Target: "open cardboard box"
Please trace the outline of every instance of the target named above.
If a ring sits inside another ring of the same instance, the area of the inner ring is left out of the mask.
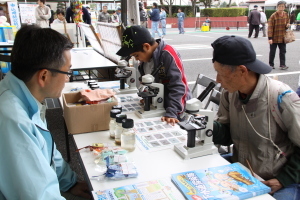
[[[64,93],[62,96],[63,98],[64,116],[68,131],[71,134],[76,134],[80,133],[93,132],[103,130],[108,130],[109,128],[110,115],[110,111],[114,105],[118,104],[117,100],[114,96],[114,102],[88,105],[76,106],[68,106],[68,103],[73,103],[77,102],[82,97],[78,91],[77,93]]]

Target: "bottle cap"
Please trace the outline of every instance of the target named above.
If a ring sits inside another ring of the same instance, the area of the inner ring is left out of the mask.
[[[127,115],[125,114],[117,114],[116,117],[116,122],[119,123],[123,123],[121,122],[125,119],[127,119]]]
[[[111,108],[113,109],[117,109],[121,111],[122,111],[122,106],[120,105],[115,105]]]
[[[122,122],[122,127],[125,128],[133,128],[134,127],[134,123],[133,119],[124,119]]]
[[[117,109],[112,109],[110,112],[110,117],[112,118],[116,118],[116,115],[121,113],[121,111]]]

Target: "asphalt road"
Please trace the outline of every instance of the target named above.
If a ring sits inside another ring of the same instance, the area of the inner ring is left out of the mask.
[[[221,36],[228,35],[236,35],[247,38],[248,34],[248,30],[244,29],[236,30],[230,30],[228,31],[224,29],[212,30],[209,32],[202,32],[193,28],[186,29],[186,34],[179,34],[178,29],[167,29],[167,34],[164,40],[179,51],[184,65],[186,75],[189,82],[195,81],[198,74],[203,74],[214,79],[217,76],[212,64],[212,54],[213,50],[211,46],[211,43]],[[279,70],[279,50],[277,49],[275,60],[275,69],[269,74],[275,74],[279,73],[283,75],[278,76],[279,80],[289,85],[292,89],[296,90],[298,87],[298,83],[300,72],[300,50],[299,46],[300,42],[300,32],[294,31],[296,38],[298,38],[295,42],[287,44],[286,63],[289,68],[286,70]],[[258,38],[249,38],[256,52],[258,59],[268,64],[269,50],[269,46],[267,38],[262,36],[262,32],[261,31]]]

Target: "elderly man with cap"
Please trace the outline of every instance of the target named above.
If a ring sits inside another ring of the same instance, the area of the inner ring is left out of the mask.
[[[281,82],[272,79],[264,75],[270,72],[273,69],[268,65],[256,59],[256,54],[249,40],[236,36],[222,36],[212,43],[213,50],[213,65],[217,73],[216,81],[219,82],[224,89],[222,93],[216,121],[214,123],[213,138],[214,144],[229,145],[233,144],[233,153],[231,157],[227,156],[227,159],[232,162],[239,162],[247,166],[249,162],[253,171],[266,181],[262,182],[271,188],[271,193],[277,199],[300,199],[299,183],[300,179],[300,136],[299,132],[300,128],[300,100],[296,93],[287,85]]]
[[[259,7],[256,5],[254,5],[254,9],[250,12],[250,14],[248,18],[249,27],[249,31],[248,38],[251,38],[253,31],[254,28],[255,30],[255,34],[254,38],[257,38],[259,33],[259,26],[261,22],[260,21],[261,14],[260,13],[257,9]]]

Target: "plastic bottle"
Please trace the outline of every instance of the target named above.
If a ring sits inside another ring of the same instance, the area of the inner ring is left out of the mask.
[[[125,114],[117,114],[116,116],[116,120],[115,135],[115,142],[117,145],[121,145],[121,136],[123,129],[122,125],[122,121],[125,119],[127,119],[127,115]]]
[[[135,132],[133,128],[134,127],[134,123],[133,119],[124,119],[122,123],[123,130],[121,136],[121,147],[126,150],[128,151],[132,151],[135,150]]]
[[[109,125],[109,128],[110,138],[114,139],[115,137],[115,133],[116,119],[116,115],[121,113],[121,111],[117,109],[112,109],[110,112],[110,117],[111,117]]]

